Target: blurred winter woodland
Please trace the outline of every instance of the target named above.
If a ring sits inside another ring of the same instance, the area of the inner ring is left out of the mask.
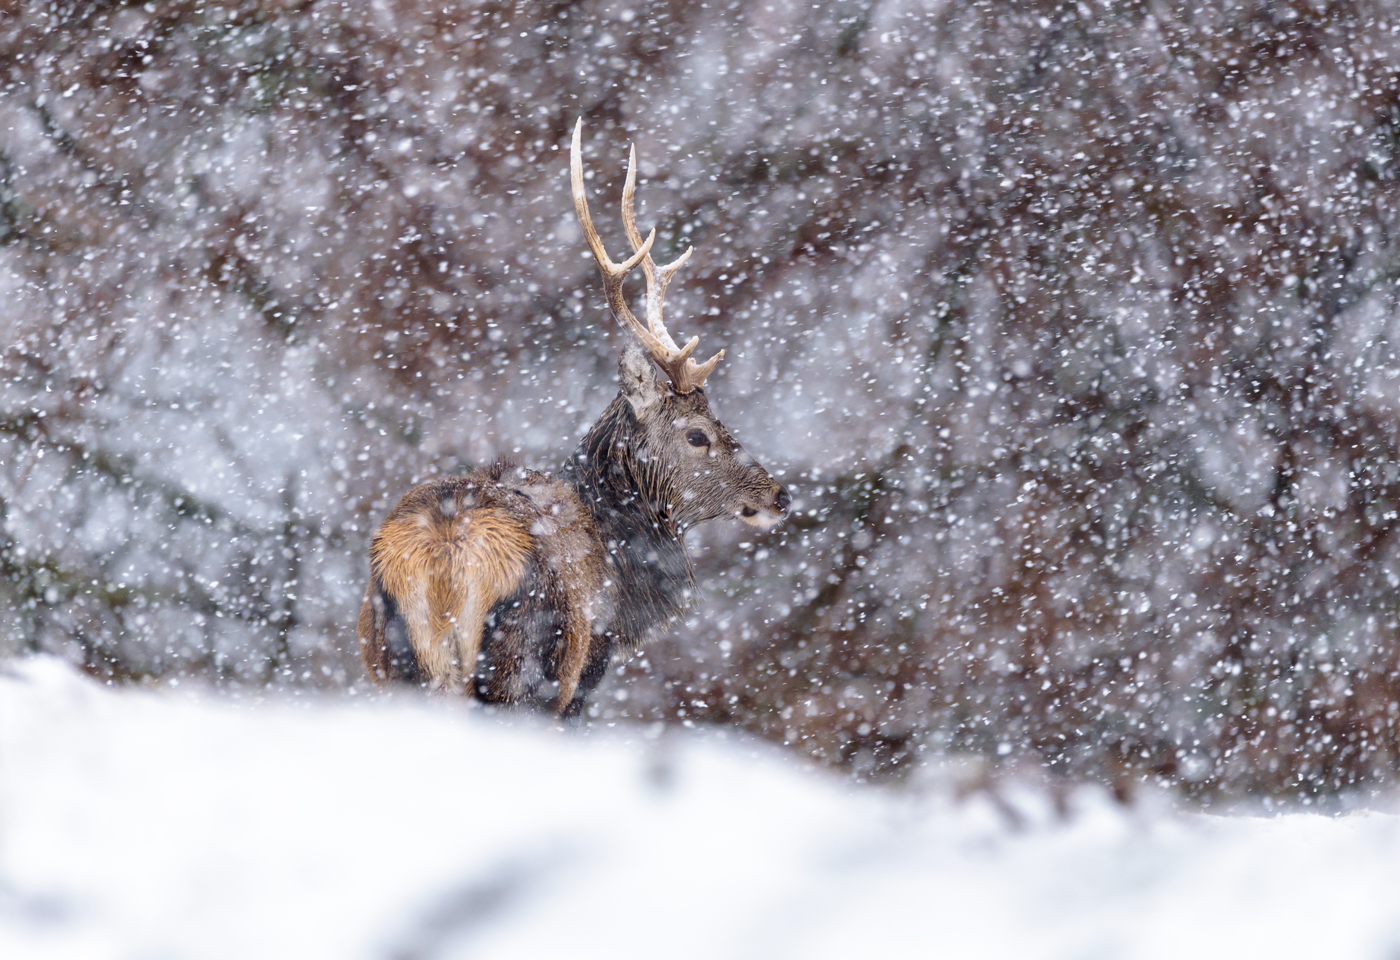
[[[728,354],[709,391],[727,425],[794,489],[799,513],[771,536],[720,523],[693,534],[704,595],[693,617],[605,683],[594,716],[735,723],[866,776],[898,774],[932,751],[972,751],[1104,779],[1162,778],[1203,797],[1324,793],[1394,780],[1400,767],[1400,170],[1400,21],[1384,2],[1050,3],[829,2],[479,3],[454,0],[9,2],[0,7],[0,560],[4,650],[56,650],[101,676],[364,688],[352,633],[370,531],[413,480],[505,457],[556,466],[612,395],[618,344],[566,194],[566,136],[583,115],[596,209],[614,211],[629,141],[639,147],[641,215],[665,256],[695,244],[668,311],[679,329]],[[599,220],[615,253],[625,243],[611,213]]]

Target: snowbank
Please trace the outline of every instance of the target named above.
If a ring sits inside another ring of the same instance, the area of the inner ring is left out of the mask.
[[[1228,817],[1125,811],[1089,792],[1075,796],[1067,819],[1033,794],[1017,799],[1030,820],[1018,830],[984,797],[964,802],[846,786],[759,745],[698,734],[630,737],[608,731],[563,733],[438,701],[240,703],[183,694],[108,690],[48,658],[9,663],[0,679],[0,956],[11,958],[158,958],[697,957],[805,957],[900,956],[1054,958],[1287,957],[1392,958],[1400,951],[1400,820],[1392,815]]]

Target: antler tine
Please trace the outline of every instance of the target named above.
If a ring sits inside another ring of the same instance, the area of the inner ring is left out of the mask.
[[[698,345],[698,337],[693,337],[682,347],[677,345],[662,321],[665,290],[672,276],[691,256],[694,248],[689,248],[673,262],[658,268],[649,254],[657,234],[654,228],[643,242],[635,223],[635,147],[631,149],[622,200],[622,219],[634,255],[622,264],[616,264],[609,258],[592,222],[584,190],[581,151],[581,117],[575,127],[571,150],[571,181],[576,210],[586,240],[602,274],[609,305],[616,319],[635,334],[669,378],[677,393],[684,394],[701,388],[724,355],[723,349],[703,364],[698,364],[690,357]],[[643,265],[647,283],[647,325],[643,326],[630,311],[622,291],[623,277],[639,263]]]
[[[627,274],[644,260],[649,260],[649,252],[655,237],[655,230],[640,244],[632,257],[619,264],[611,261],[592,221],[584,188],[581,152],[581,137],[582,121],[580,117],[575,129],[571,149],[571,187],[577,215],[586,241],[599,267],[604,283],[605,292],[611,311],[617,321],[634,332],[653,355],[665,352],[665,346],[638,321],[628,307],[623,291],[623,282]]]
[[[634,251],[639,251],[641,246],[641,237],[635,222],[635,210],[634,203],[636,176],[636,157],[635,144],[629,147],[629,162],[621,202],[621,212],[625,231]],[[643,267],[648,283],[648,293],[655,281],[655,264],[649,253],[643,260]]]
[[[687,361],[686,378],[693,388],[703,388],[705,381],[714,370],[726,353],[721,349],[703,364],[697,364],[693,359]],[[692,342],[698,342],[697,336]]]
[[[670,346],[673,355],[660,363],[670,376],[678,392],[687,393],[704,385],[705,380],[713,371],[725,354],[722,349],[703,364],[698,364],[690,357],[698,345],[698,337],[692,337],[684,347],[678,347],[663,322],[664,297],[667,286],[673,276],[690,258],[694,249],[692,245],[673,262],[658,268],[649,253],[642,261],[648,287],[647,310],[648,326],[657,338]],[[635,207],[636,153],[634,145],[629,152],[629,163],[622,200],[622,216],[629,241],[636,252],[641,249],[642,239],[635,222]]]
[[[647,322],[652,333],[674,351],[679,349],[663,322],[664,298],[666,289],[671,278],[693,253],[693,247],[689,247],[682,255],[670,264],[657,268],[649,252],[642,262],[647,282]],[[636,153],[634,145],[629,151],[629,162],[622,200],[622,215],[625,230],[634,251],[640,250],[642,242],[635,220],[634,202],[636,175]]]

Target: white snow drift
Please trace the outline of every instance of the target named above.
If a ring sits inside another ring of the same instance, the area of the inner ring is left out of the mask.
[[[561,733],[520,718],[506,721],[444,701],[239,703],[181,694],[107,690],[50,658],[8,663],[0,677],[0,956],[11,958],[144,958],[715,957],[1175,958],[1179,957],[1394,958],[1400,950],[1400,820],[1393,815],[1222,817],[1125,810],[1091,792],[1076,794],[1067,817],[1032,792],[1013,797],[1028,820],[1017,830],[984,794],[956,804],[943,793],[848,787],[762,746],[698,734]]]

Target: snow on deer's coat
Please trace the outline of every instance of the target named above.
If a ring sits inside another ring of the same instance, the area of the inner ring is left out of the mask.
[[[791,501],[786,491],[737,443],[711,411],[703,387],[724,353],[722,349],[702,365],[691,358],[699,338],[678,347],[662,321],[665,287],[692,251],[659,268],[649,255],[656,231],[642,240],[634,219],[635,150],[630,157],[621,214],[634,255],[619,265],[609,258],[593,226],[582,183],[581,120],[572,137],[571,176],[576,213],[600,271],[612,315],[631,335],[619,365],[620,391],[555,477],[503,463],[464,477],[449,477],[416,486],[402,498],[373,539],[370,554],[371,577],[357,624],[363,660],[376,682],[407,681],[500,703],[523,703],[577,716],[615,651],[633,650],[686,607],[695,588],[682,537],[693,524],[730,515],[765,529],[785,517]],[[640,263],[647,280],[646,325],[632,315],[623,292],[624,277]]]

